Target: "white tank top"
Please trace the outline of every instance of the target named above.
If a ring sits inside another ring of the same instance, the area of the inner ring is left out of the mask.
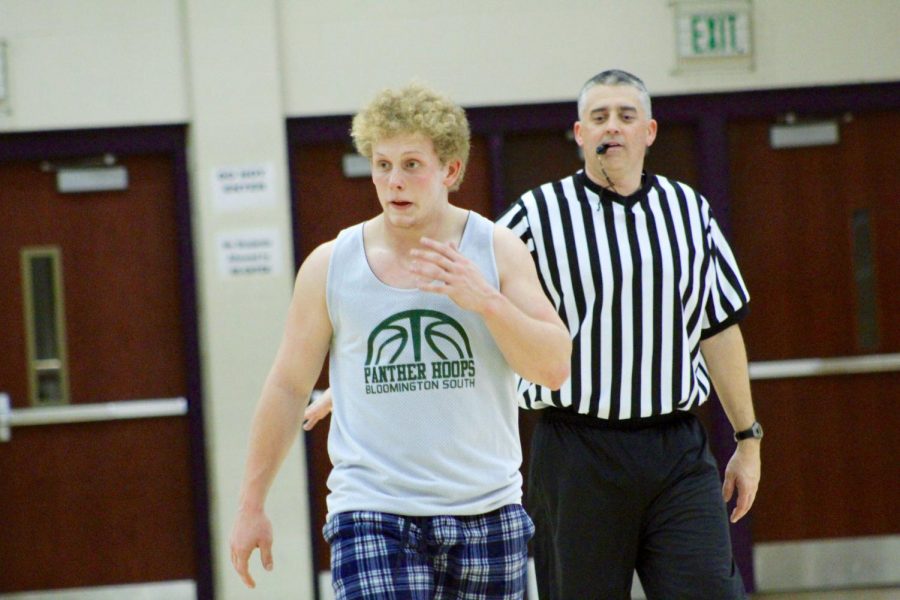
[[[479,315],[462,309],[444,295],[391,287],[377,278],[366,260],[361,223],[339,233],[330,261],[327,282],[327,307],[334,330],[329,363],[334,402],[327,447],[333,468],[327,482],[330,492],[326,500],[329,514],[353,510],[368,510],[413,516],[482,514],[521,500],[520,449],[514,375]],[[460,251],[480,268],[488,283],[498,288],[499,280],[493,249],[493,223],[471,211],[460,244]]]

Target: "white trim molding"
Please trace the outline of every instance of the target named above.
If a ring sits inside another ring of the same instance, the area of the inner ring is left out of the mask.
[[[119,600],[126,598],[133,600],[197,600],[196,585],[193,580],[174,581],[82,588],[0,594],[0,600]]]

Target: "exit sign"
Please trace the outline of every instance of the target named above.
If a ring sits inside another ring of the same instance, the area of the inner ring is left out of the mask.
[[[750,0],[675,0],[675,19],[678,62],[682,68],[691,68],[691,65],[709,67],[752,67],[752,5]]]
[[[743,56],[750,53],[750,25],[749,14],[736,12],[719,12],[717,13],[700,13],[683,16],[679,24],[680,41],[679,51],[680,57],[714,57]]]

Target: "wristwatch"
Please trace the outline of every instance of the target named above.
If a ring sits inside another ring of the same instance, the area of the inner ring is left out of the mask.
[[[747,439],[762,439],[763,435],[763,429],[761,425],[758,421],[754,421],[750,428],[740,431],[734,432],[734,440],[737,442]]]

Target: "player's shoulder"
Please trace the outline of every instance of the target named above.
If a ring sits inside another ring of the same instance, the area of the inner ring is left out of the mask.
[[[325,284],[331,260],[337,240],[333,239],[329,241],[321,244],[314,249],[309,254],[302,262],[298,271],[296,279],[296,285],[319,287]]]
[[[493,245],[495,255],[498,260],[498,265],[508,264],[509,261],[526,260],[530,260],[529,252],[525,244],[512,230],[501,224],[498,223],[493,225]]]
[[[318,265],[323,264],[327,265],[334,251],[337,242],[337,238],[335,238],[317,246],[308,256],[305,260],[304,264],[308,263],[312,265]]]
[[[509,228],[499,223],[495,223],[492,225],[493,229],[493,236],[495,248],[498,244],[503,245],[509,245],[515,242],[522,243],[518,236]]]

